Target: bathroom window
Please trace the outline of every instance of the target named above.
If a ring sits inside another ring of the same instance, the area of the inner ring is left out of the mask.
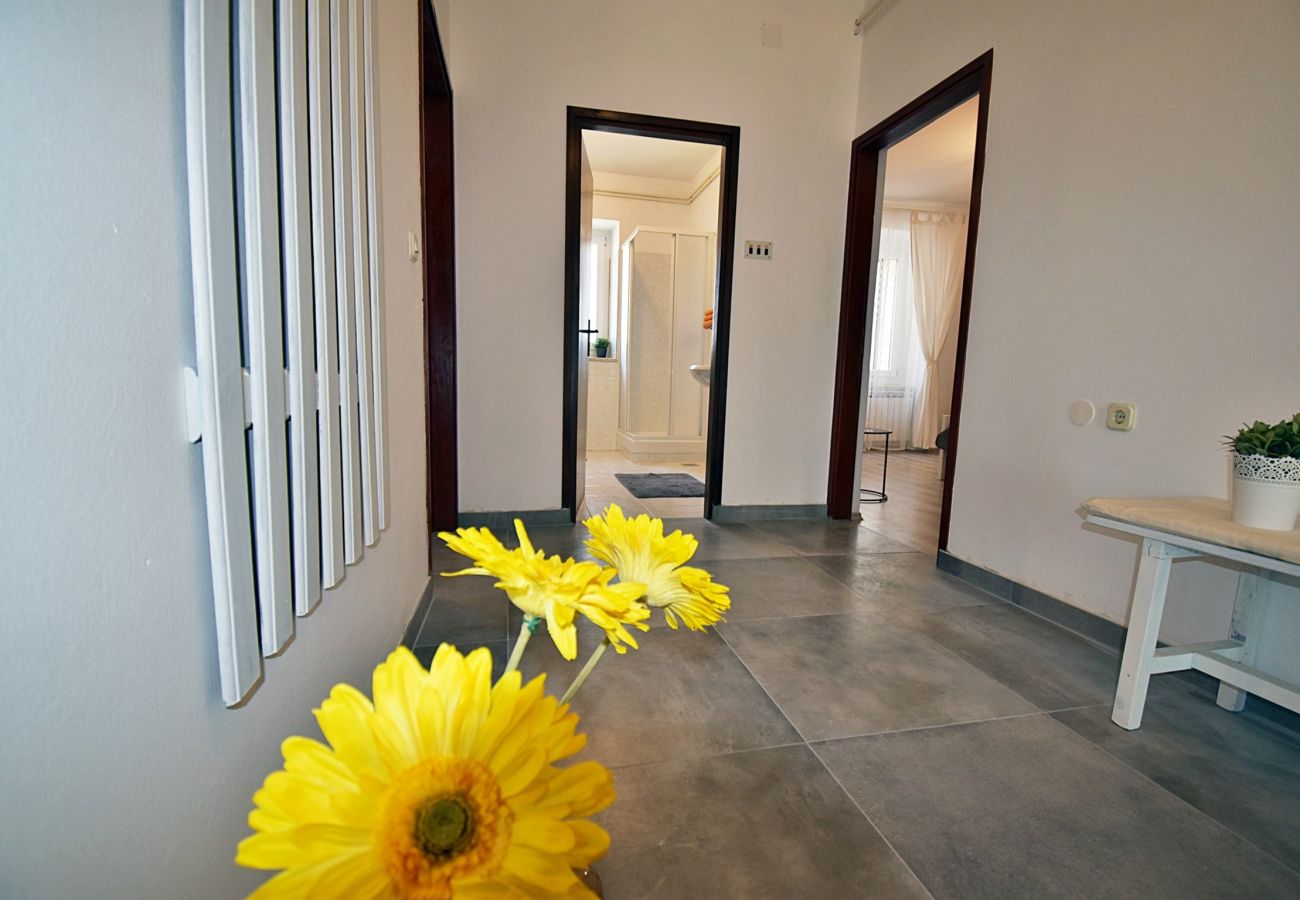
[[[897,281],[898,259],[882,258],[878,264],[873,320],[870,367],[873,372],[895,372],[894,358],[894,343],[897,296]]]

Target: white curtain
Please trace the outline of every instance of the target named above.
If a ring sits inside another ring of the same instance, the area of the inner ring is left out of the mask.
[[[940,429],[941,397],[939,379],[939,358],[957,314],[963,277],[967,230],[967,216],[963,213],[912,211],[910,218],[911,255],[915,314],[918,341],[924,360],[924,372],[914,407],[912,444],[920,448],[932,448]]]

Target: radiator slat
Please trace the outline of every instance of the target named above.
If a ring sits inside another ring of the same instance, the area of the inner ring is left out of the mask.
[[[316,357],[318,377],[318,445],[320,472],[322,586],[328,588],[338,584],[344,577],[344,507],[342,489],[341,415],[339,402],[336,262],[334,197],[333,138],[330,48],[330,0],[308,0],[308,95],[310,135],[309,146],[311,189]]]
[[[248,328],[247,357],[251,390],[253,517],[258,599],[263,655],[277,654],[293,636],[294,622],[292,602],[284,361],[284,340],[280,266],[279,201],[278,193],[274,7],[268,3],[243,0],[239,4],[240,153],[243,177],[242,244],[243,286]]]
[[[186,83],[186,127],[192,279],[194,294],[198,403],[201,409],[203,467],[221,693],[226,705],[238,704],[260,679],[262,668],[255,597],[247,470],[245,464],[243,381],[238,294],[231,107],[230,8],[225,4],[186,0],[185,13]]]
[[[385,432],[384,343],[383,336],[384,320],[382,299],[380,233],[381,211],[378,172],[378,138],[374,65],[374,0],[364,0],[364,32],[363,36],[367,195],[369,202],[368,227],[372,353],[372,383],[375,444],[374,458],[375,500],[377,526],[380,531],[388,527]]]
[[[867,428],[875,430],[890,430],[894,433],[889,438],[891,449],[906,448],[910,446],[912,430],[912,413],[914,402],[914,392],[912,388],[895,386],[877,387],[871,386],[868,391]],[[884,447],[885,436],[870,435],[865,438],[866,446],[874,448]]]
[[[368,189],[365,93],[364,0],[352,0],[349,12],[348,44],[350,141],[352,159],[351,198],[353,214],[354,314],[355,318],[360,488],[364,544],[371,547],[377,542],[379,532],[376,513],[375,432],[371,320],[370,237]]]
[[[308,614],[321,596],[321,545],[317,429],[317,380],[315,354],[312,272],[310,181],[307,128],[307,29],[305,0],[280,0],[278,81],[279,87],[282,219],[282,236],[290,430],[289,436],[294,608],[299,617]]]
[[[348,31],[349,0],[331,0],[331,41],[335,229],[338,312],[337,317],[341,422],[344,559],[348,565],[358,562],[363,554],[362,515],[360,475],[360,447],[356,324],[353,309],[356,276],[354,255],[350,250],[356,237],[354,209],[352,200],[353,158],[351,143],[350,63]]]

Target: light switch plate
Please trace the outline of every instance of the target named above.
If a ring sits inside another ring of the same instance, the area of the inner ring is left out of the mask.
[[[1071,422],[1078,426],[1083,426],[1092,422],[1095,416],[1095,408],[1091,402],[1087,400],[1077,400],[1069,406],[1068,415]]]
[[[772,242],[768,241],[745,240],[745,258],[750,259],[770,259],[772,254]]]
[[[1106,422],[1108,429],[1123,431],[1131,431],[1136,425],[1136,405],[1131,403],[1111,403],[1108,408]]]

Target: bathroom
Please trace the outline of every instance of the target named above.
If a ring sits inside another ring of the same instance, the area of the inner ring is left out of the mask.
[[[702,515],[710,367],[713,347],[711,320],[717,282],[719,185],[722,151],[718,146],[605,132],[583,132],[583,143],[592,171],[592,239],[583,257],[586,279],[596,287],[585,295],[580,318],[591,339],[586,375],[586,506],[594,510],[616,501],[629,513],[647,512],[661,517]]]

